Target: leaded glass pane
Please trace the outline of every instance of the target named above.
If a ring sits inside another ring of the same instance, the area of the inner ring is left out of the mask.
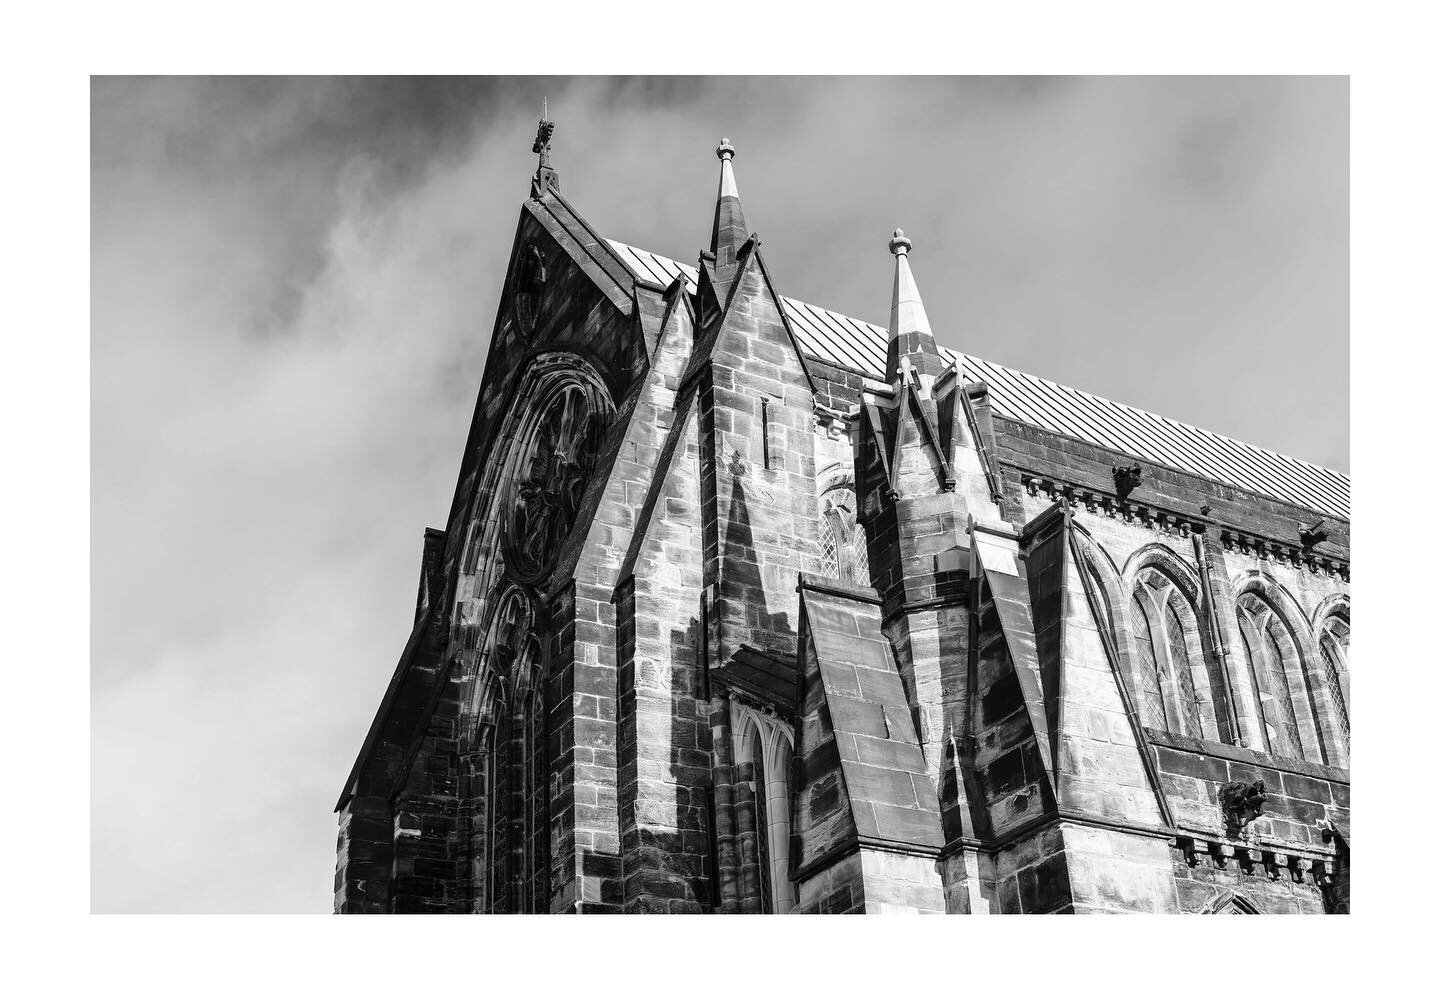
[[[1350,726],[1347,707],[1345,703],[1339,666],[1338,652],[1331,635],[1327,632],[1322,638],[1321,643],[1324,660],[1323,664],[1325,680],[1331,703],[1347,743],[1350,735]]]
[[[1261,637],[1271,694],[1278,719],[1279,741],[1276,747],[1277,753],[1295,758],[1304,758],[1297,721],[1283,659],[1283,651],[1272,622]]]
[[[824,575],[834,578],[839,578],[840,574],[837,550],[837,543],[832,514],[828,511],[822,519],[820,528],[821,552],[821,570]]]
[[[1187,734],[1198,737],[1202,734],[1200,716],[1184,627],[1172,596],[1166,607],[1166,633],[1174,675],[1177,685],[1182,715],[1185,720],[1183,731]]]
[[[1135,639],[1137,652],[1135,673],[1139,695],[1137,699],[1142,723],[1147,726],[1162,730],[1168,730],[1150,623],[1138,598],[1132,597],[1130,604],[1130,617]]]

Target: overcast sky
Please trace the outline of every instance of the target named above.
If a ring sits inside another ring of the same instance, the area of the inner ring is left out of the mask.
[[[336,829],[331,809],[411,627],[423,527],[445,523],[517,217],[535,162],[529,150],[543,97],[557,126],[553,158],[567,196],[602,234],[690,262],[708,241],[721,135],[731,138],[744,209],[782,293],[884,324],[890,300],[889,232],[899,224],[914,241],[913,267],[940,343],[1338,469],[1349,470],[1348,85],[1344,79],[828,79],[524,80],[96,80],[92,87],[92,909],[99,911],[330,911]]]

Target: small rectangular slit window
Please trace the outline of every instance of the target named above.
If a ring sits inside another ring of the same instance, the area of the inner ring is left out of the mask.
[[[765,470],[771,469],[770,432],[770,415],[769,411],[770,399],[762,397],[761,417],[762,421],[762,444],[764,463]]]

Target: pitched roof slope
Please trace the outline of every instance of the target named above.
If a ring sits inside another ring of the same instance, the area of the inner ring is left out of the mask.
[[[949,360],[959,357],[966,382],[986,381],[995,413],[1011,419],[1348,520],[1350,516],[1350,477],[1345,474],[1091,394],[1068,386],[942,347],[940,352]],[[786,297],[782,302],[806,355],[851,369],[877,380],[885,380],[888,329]],[[616,241],[608,242],[638,279],[664,286],[683,273],[690,291],[696,289],[696,268]]]

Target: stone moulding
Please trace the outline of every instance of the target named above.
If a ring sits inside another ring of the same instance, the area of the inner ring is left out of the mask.
[[[1171,845],[1179,850],[1187,865],[1193,869],[1205,863],[1220,871],[1229,871],[1232,867],[1239,875],[1263,875],[1273,881],[1287,880],[1302,884],[1308,882],[1321,887],[1331,884],[1335,877],[1336,855],[1316,853],[1312,850],[1296,850],[1265,843],[1218,839],[1210,836],[1180,833],[1174,836]]]
[[[789,872],[788,877],[792,883],[800,883],[851,854],[867,849],[909,855],[934,861],[944,857],[944,851],[939,853],[931,846],[908,843],[901,841],[864,836],[849,839],[803,865]]]
[[[1168,534],[1188,535],[1216,528],[1224,548],[1262,560],[1273,560],[1312,572],[1336,576],[1348,583],[1350,579],[1350,565],[1348,560],[1317,553],[1297,541],[1292,544],[1221,525],[1212,520],[1179,512],[1162,510],[1081,485],[1024,471],[1020,478],[1022,486],[1033,496],[1047,495],[1055,502],[1063,500],[1092,514],[1101,515]]]

